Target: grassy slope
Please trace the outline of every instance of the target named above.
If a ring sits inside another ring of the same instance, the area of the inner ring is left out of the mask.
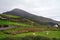
[[[12,25],[15,26],[13,25],[18,26],[23,26],[21,27],[25,26],[23,27],[31,26],[31,25],[19,22],[15,21],[14,23],[14,20],[17,19],[17,21],[20,17],[12,15],[2,14],[4,15],[0,15],[0,16],[7,17],[11,19],[11,18],[14,19],[13,21],[8,20],[10,19],[4,20],[0,20],[0,25]],[[26,21],[31,22],[33,22],[27,19],[26,20]]]
[[[6,20],[0,20],[0,25],[6,25],[15,26],[19,26],[26,27],[31,26],[23,23],[14,22]]]
[[[6,20],[0,20],[0,25],[4,25],[5,24],[5,25],[13,25],[14,26],[15,25],[15,26],[20,26],[20,27],[32,27],[32,26],[35,27],[36,26],[36,27],[40,27],[41,26],[43,27],[44,25],[41,25],[36,23],[28,19],[25,19],[25,18],[20,19],[21,17],[18,16],[15,16],[16,15],[0,14],[0,16],[3,18],[3,17],[8,17],[9,19]],[[18,20],[18,21],[14,21],[14,20]],[[10,20],[11,18],[13,21]],[[20,21],[19,23],[18,21]],[[23,21],[22,21],[23,20]]]
[[[9,21],[9,20],[0,20],[0,25],[3,25],[6,24],[6,25],[13,25],[13,26],[18,26],[22,28],[9,29],[9,30],[5,30],[0,32],[0,40],[2,38],[2,39],[6,37],[23,37],[23,36],[32,35],[32,33],[36,33],[36,35],[40,35],[40,36],[46,36],[50,38],[55,37],[55,38],[60,38],[60,31],[49,31],[49,35],[46,35],[46,31],[43,32],[28,32],[28,33],[16,34],[16,35],[11,35],[11,34],[4,34],[4,32],[13,32],[21,29],[23,29],[27,27],[28,28],[28,27],[34,27],[37,26],[38,28],[43,28],[44,29],[47,28],[45,25],[36,25],[34,26],[34,24],[32,23],[34,21],[28,20],[28,19],[25,19],[26,21],[25,22],[28,22],[28,23],[23,23],[23,22],[14,22],[14,21]],[[13,16],[13,15],[6,15],[5,13],[4,15],[0,15],[0,16],[5,16],[5,17],[8,17],[13,19],[17,19],[21,17],[18,17],[18,16]],[[31,24],[28,24],[28,23],[31,23]],[[33,24],[33,25],[32,24]]]
[[[18,16],[10,15],[6,14],[0,14],[0,16],[12,18],[21,18]]]
[[[33,35],[33,33],[35,33],[37,37],[37,34],[39,36],[40,35],[41,36],[45,36],[51,38],[55,38],[53,37],[58,38],[60,38],[60,31],[48,31],[49,32],[48,36],[47,33],[46,35],[47,31],[43,31],[44,32],[34,32],[26,33],[18,34],[15,36],[20,37],[28,35]]]
[[[2,39],[8,37],[13,37],[11,38],[16,37],[17,38],[18,37],[22,37],[34,35],[32,34],[35,33],[35,36],[42,36],[50,38],[60,38],[60,31],[49,31],[49,34],[47,36],[46,31],[42,31],[44,32],[32,32],[19,34],[15,35],[7,34],[0,33],[0,39]]]

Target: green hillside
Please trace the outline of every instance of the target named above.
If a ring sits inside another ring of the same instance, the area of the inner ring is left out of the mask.
[[[31,28],[34,29],[34,28],[37,28],[37,29],[34,30],[37,30],[38,29],[38,30],[42,30],[43,31],[43,30],[59,30],[60,28],[57,29],[57,28],[56,28],[52,26],[52,27],[47,25],[44,25],[45,22],[42,22],[43,24],[40,24],[33,21],[19,16],[11,15],[10,14],[0,14],[0,25],[4,26],[3,25],[6,25],[10,27],[14,27],[14,28],[17,27],[17,30],[19,28],[23,29],[23,28],[26,29],[27,28],[27,29],[30,28],[31,29]],[[12,29],[13,29],[13,28]],[[38,28],[39,28],[39,29]]]
[[[27,24],[30,22],[31,23],[33,22],[27,19],[21,18],[17,16],[12,15],[2,14],[1,16],[0,14],[1,18],[7,18],[5,19],[0,19],[0,25],[7,25],[18,26],[29,26],[31,24]],[[23,22],[24,22],[24,23],[23,24]],[[25,22],[26,22],[26,23],[25,24]]]
[[[48,31],[49,32],[48,36],[46,33],[47,31],[42,31],[44,32],[33,32],[25,33],[14,35],[9,34],[5,34],[1,32],[0,33],[0,40],[27,40],[25,39],[31,40],[29,39],[34,40],[38,40],[36,39],[41,40],[60,40],[60,31]],[[35,33],[35,35],[32,34]]]
[[[36,36],[40,36],[38,37],[43,36],[42,38],[47,37],[50,39],[51,38],[55,38],[59,39],[60,38],[59,34],[60,36],[60,30],[59,32],[60,28],[58,28],[58,29],[52,26],[53,27],[46,25],[37,23],[31,20],[18,16],[7,14],[0,14],[0,29],[3,28],[12,27],[8,29],[6,29],[2,30],[4,29],[0,30],[0,39],[2,40],[6,39],[7,40],[14,40],[18,39],[19,37],[19,40],[20,40],[19,36],[20,37],[23,38],[29,36],[29,37],[31,36],[34,37],[32,36],[34,32],[35,34],[36,32]],[[46,35],[46,31],[49,31],[49,35]],[[44,23],[44,22],[43,21],[43,23]],[[50,34],[51,34],[51,35],[50,36]],[[15,39],[15,38],[16,38],[17,39]],[[22,40],[23,39],[21,39],[21,40]]]
[[[37,26],[41,26],[41,25],[35,22],[25,18],[23,18],[19,16],[12,15],[4,14],[0,14],[0,18],[1,16],[0,21],[0,25],[6,25],[13,26],[17,26],[24,27],[22,26],[31,27],[33,26],[33,27]],[[5,19],[4,20],[4,18],[5,18]]]

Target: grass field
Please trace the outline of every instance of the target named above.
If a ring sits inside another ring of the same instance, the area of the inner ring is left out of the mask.
[[[20,19],[19,21],[21,22],[15,21],[16,18],[18,20],[20,17],[17,16],[13,16],[13,15],[6,15],[5,13],[4,15],[1,16],[4,16],[5,15],[7,17],[11,18],[11,19],[14,19],[13,21],[11,20],[6,19],[6,20],[0,20],[0,25],[8,25],[9,26],[12,27],[12,26],[16,28],[7,29],[7,30],[0,30],[0,40],[2,40],[2,39],[6,40],[5,38],[7,38],[7,40],[9,40],[10,37],[10,40],[14,38],[18,40],[17,38],[26,37],[26,36],[33,36],[34,37],[34,36],[39,36],[40,37],[40,36],[47,37],[47,38],[59,38],[60,39],[60,31],[59,30],[60,30],[60,28],[58,29],[57,28],[51,27],[48,28],[48,26],[45,25],[41,25],[36,23],[32,23],[34,21],[28,20],[28,19]],[[28,32],[26,32],[26,30],[28,30]],[[37,32],[36,30],[38,30]],[[53,31],[54,29],[55,31]],[[20,31],[22,31],[20,32]],[[23,31],[25,31],[23,32]],[[15,34],[15,33],[17,33]],[[22,21],[22,22],[21,21]],[[30,40],[30,39],[29,40]],[[55,39],[54,40],[55,40]]]
[[[18,26],[27,27],[32,25],[22,23],[14,22],[7,20],[0,20],[0,25],[9,25],[14,26]]]
[[[47,31],[42,31],[44,32],[32,32],[24,33],[13,35],[9,34],[5,34],[1,32],[0,33],[0,40],[1,38],[12,37],[22,37],[34,35],[32,34],[35,33],[35,36],[42,36],[50,38],[60,38],[60,31],[48,31],[48,35],[47,36]]]
[[[42,31],[44,32],[35,32],[25,33],[15,35],[16,37],[20,37],[28,35],[33,35],[33,33],[35,33],[35,36],[45,36],[51,38],[60,38],[60,31],[48,31],[48,35],[47,36],[47,31]]]
[[[4,15],[0,14],[0,16],[3,16],[11,18],[21,18],[19,16],[15,16],[14,14],[14,16],[9,14],[10,15],[6,14],[2,14]]]

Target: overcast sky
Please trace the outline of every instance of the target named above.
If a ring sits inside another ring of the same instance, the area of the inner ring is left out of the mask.
[[[0,13],[8,11],[13,9],[16,8],[22,9],[33,14],[40,16],[49,17],[47,18],[52,18],[52,19],[60,21],[60,0],[0,0]]]

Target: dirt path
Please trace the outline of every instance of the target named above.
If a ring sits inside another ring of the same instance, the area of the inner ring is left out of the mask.
[[[12,28],[16,28],[14,27],[3,27],[1,28],[0,29],[1,30],[6,30]]]

